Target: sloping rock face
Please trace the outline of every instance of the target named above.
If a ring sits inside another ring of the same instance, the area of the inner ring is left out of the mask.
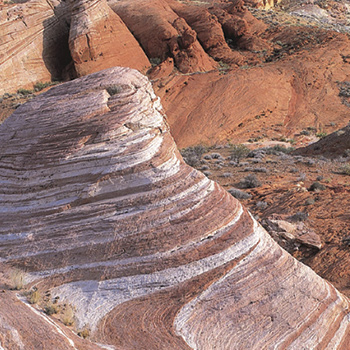
[[[23,4],[4,6],[0,11],[0,31],[1,35],[0,46],[0,94],[8,92],[13,92],[20,88],[32,88],[34,83],[41,81],[50,81],[53,79],[61,79],[63,71],[71,60],[68,47],[68,38],[69,28],[67,22],[69,20],[66,15],[66,6],[64,2],[39,0],[32,0]]]
[[[115,66],[125,66],[144,71],[150,66],[148,59],[136,40],[122,21],[117,14],[110,9],[105,0],[70,0],[71,12],[72,17],[70,30],[69,45],[76,70],[79,76],[86,75],[107,68]]]
[[[350,123],[349,125],[321,139],[317,142],[310,145],[306,147],[297,149],[294,153],[296,154],[315,155],[322,155],[328,157],[334,157],[339,156],[350,157]]]
[[[350,57],[348,36],[312,29],[306,29],[294,27],[294,29],[281,29],[274,40],[281,40],[290,52],[279,51],[278,57],[271,56],[263,65],[242,67],[237,70],[227,71],[225,75],[220,72],[211,72],[205,75],[179,76],[154,84],[155,91],[161,97],[175,141],[180,148],[202,143],[210,145],[220,142],[235,142],[246,141],[250,138],[271,138],[282,134],[291,137],[310,126],[323,131],[331,122],[335,125],[344,126],[348,121],[349,107],[344,101],[347,95],[346,84],[350,75],[350,65],[344,57]]]
[[[76,306],[77,325],[89,325],[92,331],[92,340],[124,349],[261,349],[265,348],[312,349],[318,346],[327,349],[348,349],[350,345],[348,300],[308,268],[294,259],[277,245],[241,204],[215,183],[183,162],[163,118],[161,106],[148,80],[136,71],[125,68],[112,68],[53,88],[20,107],[0,126],[0,194],[2,204],[0,214],[0,255],[2,264],[25,267],[30,274],[29,278],[40,289],[52,288],[52,295]],[[0,330],[10,316],[1,314]]]
[[[3,291],[0,295],[0,349],[11,350],[43,349],[62,350],[70,350],[74,349],[81,350],[98,350],[103,348],[81,338],[69,330],[64,329],[63,325],[58,325],[53,322],[44,314],[37,311],[28,304],[19,300],[14,294],[8,291]]]

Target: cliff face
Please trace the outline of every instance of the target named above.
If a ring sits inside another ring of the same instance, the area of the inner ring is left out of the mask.
[[[164,121],[160,104],[148,80],[137,72],[126,68],[113,68],[55,87],[21,107],[0,126],[0,194],[2,204],[0,214],[0,254],[2,267],[13,265],[27,269],[28,279],[40,290],[51,290],[51,296],[76,306],[77,327],[88,325],[92,331],[92,341],[113,345],[117,349],[257,349],[268,348],[311,349],[320,346],[326,349],[349,349],[349,327],[348,300],[308,268],[295,260],[278,246],[239,203],[218,185],[184,163]],[[10,314],[2,314],[0,320],[0,330],[9,322]],[[21,336],[22,328],[14,328]],[[26,349],[35,349],[31,344]]]

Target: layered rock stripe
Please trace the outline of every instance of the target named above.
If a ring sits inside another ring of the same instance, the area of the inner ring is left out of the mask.
[[[27,280],[43,290],[51,289],[52,296],[76,306],[77,327],[90,326],[92,333],[91,340],[121,349],[349,349],[349,301],[331,285],[281,249],[241,204],[217,184],[184,163],[169,132],[159,100],[155,95],[147,78],[132,69],[115,67],[57,86],[18,108],[0,127],[0,252],[1,264],[21,267],[28,272]],[[1,314],[0,325],[7,321],[8,315]]]

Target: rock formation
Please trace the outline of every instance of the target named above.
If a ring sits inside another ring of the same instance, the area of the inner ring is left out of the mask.
[[[161,106],[148,80],[136,71],[125,68],[112,68],[55,87],[20,107],[0,127],[0,194],[1,198],[0,223],[0,257],[3,268],[13,265],[27,269],[27,281],[44,291],[50,289],[53,296],[76,307],[77,326],[90,325],[93,341],[123,349],[261,349],[265,348],[312,349],[319,346],[325,349],[348,349],[350,345],[348,300],[336,291],[333,286],[281,249],[257,223],[240,203],[219,186],[183,162],[163,118]],[[0,328],[2,332],[11,321],[11,331],[20,335],[23,331],[8,313],[1,313]],[[27,345],[26,350],[37,349],[32,345]],[[8,296],[9,306],[15,301]]]
[[[107,68],[115,66],[127,66],[144,72],[150,65],[148,59],[136,40],[116,13],[111,10],[105,0],[70,0],[72,18],[71,23],[69,41],[69,46],[76,70],[79,76],[86,75]]]
[[[339,83],[345,84],[350,73],[350,65],[344,57],[350,57],[349,40],[347,36],[315,29],[296,28],[281,29],[274,36],[276,41],[283,43],[284,48],[274,51],[275,55],[270,56],[265,64],[245,66],[237,70],[221,72],[211,72],[205,75],[177,76],[154,84],[155,91],[161,97],[175,141],[180,148],[192,145],[217,143],[230,141],[235,143],[252,139],[270,138],[282,134],[293,138],[294,134],[312,126],[318,130],[325,129],[331,122],[339,127],[348,122],[349,107],[344,101]]]
[[[317,142],[313,143],[306,147],[297,149],[294,153],[296,154],[315,155],[320,155],[333,158],[337,156],[350,157],[350,124],[345,127],[333,133],[322,138]]]
[[[205,51],[216,60],[228,63],[233,63],[242,64],[245,58],[238,52],[231,49],[227,43],[226,40],[223,29],[216,16],[211,14],[207,9],[202,7],[186,6],[175,1],[169,3],[173,10],[180,16],[185,19],[192,29],[196,31],[198,39]],[[228,13],[223,10],[220,10],[224,13]]]
[[[168,57],[172,57],[177,68],[183,73],[188,73],[198,71],[207,71],[216,68],[216,63],[207,55],[197,39],[197,33],[187,23],[183,18],[178,16],[172,9],[166,0],[146,0],[141,2],[137,0],[123,0],[121,1],[108,1],[111,8],[118,14],[141,45],[149,58],[156,61],[163,61]]]
[[[57,1],[33,0],[27,3],[3,6],[0,10],[0,31],[1,35],[0,50],[0,95],[9,92],[13,92],[20,88],[32,88],[34,83],[41,81],[45,82],[54,79],[61,79],[66,67],[71,60],[68,47],[68,36],[69,28],[67,23],[68,19],[66,14],[65,3]]]

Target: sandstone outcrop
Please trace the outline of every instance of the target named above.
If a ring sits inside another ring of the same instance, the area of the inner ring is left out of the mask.
[[[333,133],[322,138],[317,142],[313,143],[306,147],[297,149],[294,153],[296,154],[313,155],[320,155],[333,158],[339,156],[350,157],[350,123],[349,125]]]
[[[34,84],[40,81],[46,82],[55,79],[61,79],[64,72],[71,59],[68,46],[68,36],[69,30],[67,12],[65,2],[38,0],[32,0],[27,3],[4,6],[0,9],[0,31],[1,35],[0,48],[0,95],[9,92],[13,92],[20,88],[33,88]]]
[[[115,1],[113,0],[108,2],[111,7],[122,19],[138,41],[150,59],[163,61],[167,58],[172,57],[176,66],[181,73],[189,73],[197,71],[208,71],[214,69],[217,64],[207,55],[197,39],[197,34],[187,23],[183,18],[178,16],[171,8],[166,0],[147,0],[141,2],[137,0],[129,0]]]
[[[304,222],[292,222],[286,220],[287,218],[280,215],[273,215],[265,219],[264,219],[262,223],[264,227],[277,242],[285,249],[290,252],[291,252],[302,245],[319,251],[322,247],[322,243],[320,237],[316,233],[316,232],[309,228],[307,226]]]
[[[219,142],[239,142],[257,138],[270,138],[282,135],[293,138],[294,134],[310,127],[320,130],[334,131],[335,127],[329,127],[330,123],[343,127],[348,121],[349,107],[344,102],[344,97],[338,95],[342,92],[339,82],[344,82],[350,74],[350,66],[343,57],[350,57],[348,36],[312,29],[296,29],[280,30],[275,36],[285,44],[284,48],[268,58],[266,62],[257,66],[253,65],[243,67],[237,70],[227,71],[225,75],[220,72],[211,72],[205,75],[178,76],[163,80],[154,84],[155,91],[161,97],[175,141],[180,148],[201,143],[209,145]]]
[[[169,3],[170,5],[175,12],[181,17],[185,19],[192,29],[196,31],[198,39],[205,51],[217,61],[221,61],[226,63],[241,64],[244,62],[244,57],[238,52],[231,49],[227,43],[222,26],[215,15],[211,14],[207,9],[202,7],[186,6],[175,1]],[[239,25],[233,18],[231,23],[235,26]],[[222,10],[223,14],[228,12]],[[238,18],[238,23],[242,19]]]
[[[71,22],[69,40],[69,46],[76,70],[79,76],[86,75],[107,68],[118,66],[125,66],[137,69],[144,72],[150,65],[147,57],[135,39],[118,15],[112,11],[105,0],[70,0],[71,14]]]
[[[242,0],[237,0],[223,8],[217,7],[213,7],[209,8],[210,13],[216,17],[222,26],[226,38],[231,40],[232,43],[235,48],[252,51],[260,51],[264,50],[266,51],[270,49],[270,45],[259,37],[267,29],[267,25],[263,22],[258,20],[246,9]]]
[[[298,349],[304,348],[349,349],[349,301],[306,266],[299,263],[277,245],[241,204],[218,185],[183,162],[163,118],[161,106],[148,80],[136,71],[125,68],[112,68],[55,87],[20,107],[0,127],[0,193],[2,205],[0,212],[0,256],[3,266],[15,265],[27,269],[27,281],[43,291],[51,290],[51,296],[76,306],[77,326],[90,325],[91,340],[120,349],[261,349],[265,348]],[[0,331],[10,322],[11,314],[1,313]],[[20,327],[12,332],[24,332]],[[27,350],[36,348],[28,345]]]

